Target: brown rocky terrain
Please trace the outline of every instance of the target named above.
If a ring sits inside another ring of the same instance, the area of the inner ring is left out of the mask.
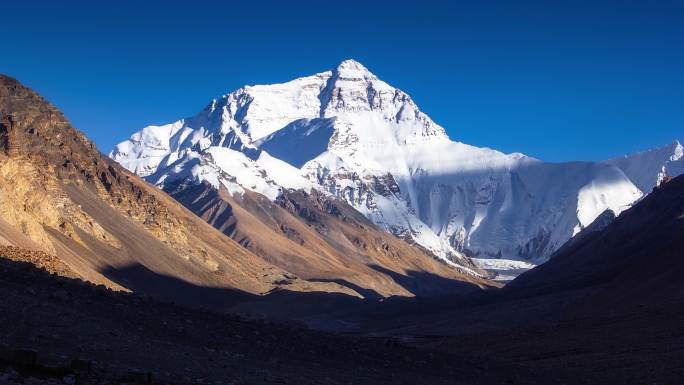
[[[305,279],[320,282],[335,282],[354,290],[365,297],[375,298],[391,296],[425,296],[444,295],[497,286],[494,283],[465,274],[438,261],[436,257],[383,231],[343,201],[317,192],[287,191],[274,203],[259,194],[250,191],[232,196],[224,189],[218,190],[207,184],[178,186],[168,189],[169,194],[189,209],[246,248],[270,262]]]
[[[145,274],[132,274],[131,271],[153,272],[157,275],[168,276],[196,285],[234,289],[238,292],[257,294],[266,293],[287,283],[287,289],[293,291],[327,291],[359,295],[348,288],[330,282],[306,282],[245,249],[207,224],[163,193],[102,155],[78,130],[74,129],[59,111],[37,94],[10,77],[0,75],[0,201],[0,243],[8,245],[21,246],[55,255],[75,273],[91,282],[165,294],[170,297],[181,295],[178,287]],[[188,301],[202,301],[202,298],[184,298]],[[234,301],[226,298],[226,307]]]

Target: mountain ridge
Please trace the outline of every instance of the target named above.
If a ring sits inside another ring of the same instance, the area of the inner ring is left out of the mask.
[[[677,139],[671,143],[664,146],[644,151],[641,151],[607,160],[605,163],[617,166],[625,172],[628,176],[643,193],[649,193],[653,188],[658,186],[666,176],[675,177],[684,173],[684,149]]]
[[[608,162],[583,162],[547,163],[519,153],[506,154],[487,148],[479,148],[451,140],[444,129],[424,114],[406,93],[385,83],[358,62],[347,59],[332,70],[274,85],[247,86],[225,95],[194,117],[163,126],[148,126],[115,147],[109,156],[161,188],[175,179],[210,180],[215,187],[228,186],[230,191],[251,190],[275,199],[282,189],[312,189],[341,198],[386,231],[420,245],[453,266],[468,267],[471,263],[467,257],[500,259],[541,263],[563,244],[607,209],[618,214],[648,192],[637,188],[627,175],[630,169]],[[243,153],[245,168],[254,169],[255,178],[240,181],[232,152]],[[222,152],[226,159],[207,160],[207,155]],[[207,161],[198,167],[198,159]]]

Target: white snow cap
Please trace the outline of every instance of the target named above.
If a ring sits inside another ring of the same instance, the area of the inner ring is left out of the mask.
[[[378,78],[367,69],[367,68],[357,61],[352,59],[346,59],[341,62],[334,70],[335,75],[341,78],[348,79],[369,79],[371,80]]]
[[[684,149],[678,140],[674,140],[673,142],[665,146],[645,151],[639,152],[608,160],[605,163],[619,167],[629,178],[644,194],[648,193],[662,181],[667,176],[675,177],[684,173]]]
[[[652,189],[665,174],[675,176],[684,173],[682,146],[677,142],[663,148],[602,162],[546,163],[517,153],[509,154],[452,141],[444,129],[422,112],[408,94],[384,82],[355,60],[346,59],[332,69],[278,84],[246,86],[213,101],[195,116],[166,125],[146,127],[115,147],[110,156],[130,170],[163,188],[180,180],[195,183],[206,181],[235,194],[250,189],[275,200],[284,188],[316,189],[344,200],[380,227],[411,242],[416,242],[453,265],[469,265],[464,253],[483,258],[498,258],[542,262],[561,245],[607,209],[619,213]],[[519,269],[529,265],[518,263],[488,263],[480,261],[479,265],[502,270],[509,266]]]

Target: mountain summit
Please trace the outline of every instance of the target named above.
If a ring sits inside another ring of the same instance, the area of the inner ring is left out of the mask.
[[[335,68],[330,71],[333,79],[347,81],[361,81],[378,80],[378,77],[369,71],[364,65],[353,59],[346,59],[339,63]]]
[[[356,61],[346,60],[331,70],[279,84],[246,86],[213,101],[196,116],[165,125],[146,127],[115,147],[110,156],[127,168],[166,190],[205,183],[238,195],[248,191],[260,193],[275,202],[287,190],[314,191],[344,200],[378,226],[410,243],[417,244],[453,266],[474,272],[471,260],[492,270],[525,268],[543,260],[607,209],[617,214],[644,195],[620,166],[612,163],[578,162],[551,164],[517,153],[509,154],[452,141],[443,129],[418,108],[409,95],[381,80]]]

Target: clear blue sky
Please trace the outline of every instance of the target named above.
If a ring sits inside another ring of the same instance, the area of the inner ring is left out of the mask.
[[[0,72],[13,75],[51,100],[106,153],[116,143],[145,125],[167,123],[196,113],[212,99],[243,85],[279,82],[329,69],[345,58],[357,59],[385,81],[408,92],[427,114],[447,129],[452,139],[509,152],[518,151],[550,161],[583,159],[597,160],[684,139],[684,1],[470,1],[466,2],[400,1],[263,1],[255,0],[210,2],[92,1],[57,5],[50,1],[2,1],[0,28]]]

